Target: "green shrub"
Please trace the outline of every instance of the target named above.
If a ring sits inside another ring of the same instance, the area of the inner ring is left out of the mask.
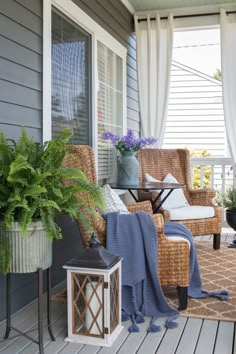
[[[203,169],[203,188],[209,188],[211,184],[211,170],[210,166],[204,166]],[[199,189],[200,187],[200,165],[195,165],[193,168],[193,188],[195,189]],[[202,149],[200,150],[192,150],[190,153],[191,158],[194,157],[207,157],[211,155],[207,149]]]

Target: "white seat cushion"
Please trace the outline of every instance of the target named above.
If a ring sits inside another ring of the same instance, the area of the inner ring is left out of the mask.
[[[163,208],[168,210],[171,209],[188,206],[189,204],[183,192],[182,188],[180,188],[172,191],[172,192],[168,197],[164,203],[162,205]],[[169,173],[165,177],[162,182],[169,183],[178,183],[178,182],[174,176]],[[145,174],[145,178],[147,182],[160,182],[160,180],[158,180],[148,174]],[[170,189],[166,190],[165,190],[161,196],[161,200],[163,200],[168,193]]]
[[[183,207],[172,209],[166,209],[169,211],[171,220],[178,220],[176,221],[183,220],[198,219],[205,218],[209,218],[214,217],[215,213],[215,211],[213,207],[207,206],[186,206],[188,207]]]
[[[161,181],[153,177],[147,173],[145,173],[145,180],[148,182],[161,182]]]
[[[103,191],[105,199],[106,205],[107,213],[116,212],[125,213],[129,213],[129,212],[126,206],[115,191],[111,189],[110,185],[107,184],[103,186]]]
[[[190,242],[190,241],[180,236],[174,235],[168,235],[167,238],[171,240],[184,241],[186,241],[188,244],[190,250],[190,245],[191,247]]]

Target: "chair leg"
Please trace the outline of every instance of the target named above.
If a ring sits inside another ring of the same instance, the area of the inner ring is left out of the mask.
[[[188,300],[188,287],[178,286],[177,287],[179,299],[179,308],[180,312],[181,310],[185,310],[187,308]]]
[[[220,241],[221,235],[219,234],[214,234],[213,237],[213,248],[216,250],[220,249]]]

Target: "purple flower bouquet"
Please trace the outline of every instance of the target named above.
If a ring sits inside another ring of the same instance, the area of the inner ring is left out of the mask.
[[[128,135],[121,136],[111,133],[113,132],[105,131],[102,135],[103,140],[107,140],[111,141],[113,147],[115,147],[118,151],[123,152],[128,151],[132,152],[136,152],[147,145],[151,145],[155,143],[157,139],[153,137],[147,138],[137,138],[134,133],[131,129],[128,129],[127,134]]]

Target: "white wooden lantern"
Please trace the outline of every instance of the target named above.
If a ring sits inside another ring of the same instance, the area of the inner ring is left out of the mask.
[[[90,248],[83,249],[78,258],[70,260],[64,267],[67,271],[67,295],[68,317],[68,336],[65,340],[71,342],[89,344],[101,346],[111,346],[123,328],[121,324],[121,258],[110,253],[104,248],[100,246],[99,242],[93,233],[90,243]]]

